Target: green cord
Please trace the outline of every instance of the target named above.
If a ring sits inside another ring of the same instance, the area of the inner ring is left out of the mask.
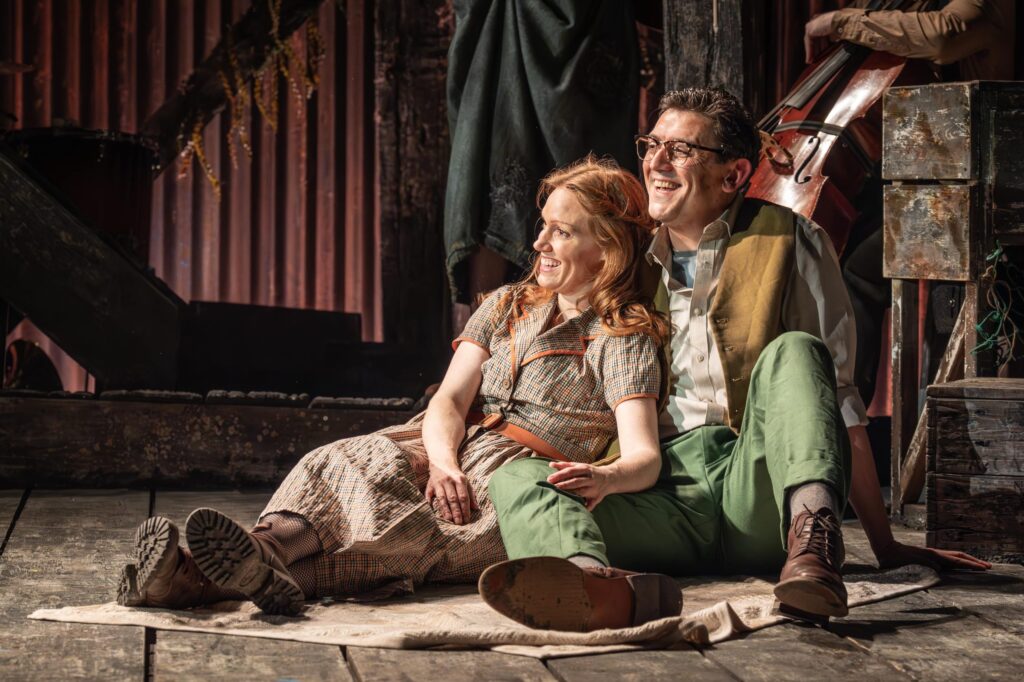
[[[995,350],[997,366],[1001,366],[1020,357],[1016,354],[1018,337],[1021,327],[1024,323],[1024,314],[1020,309],[1013,306],[1014,300],[1024,294],[1024,272],[1015,264],[1004,257],[1005,253],[1001,244],[997,240],[996,247],[985,259],[989,264],[980,280],[989,284],[984,298],[990,310],[975,326],[980,342],[971,350],[974,354],[990,350]]]

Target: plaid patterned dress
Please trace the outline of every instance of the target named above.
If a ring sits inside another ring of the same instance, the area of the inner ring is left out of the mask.
[[[505,462],[534,455],[533,451],[499,433],[470,425],[460,449],[460,463],[480,506],[468,524],[459,526],[437,517],[423,496],[429,465],[422,439],[421,414],[407,423],[323,446],[304,456],[277,490],[263,513],[288,512],[303,515],[317,530],[324,552],[301,561],[313,562],[318,582],[316,596],[360,593],[401,578],[415,582],[472,582],[487,565],[506,559],[494,510],[487,493],[487,482],[494,471]],[[545,331],[557,308],[554,300],[530,310],[499,311],[496,303],[508,289],[503,287],[483,302],[453,345],[469,341],[489,351],[491,357],[484,363],[477,407],[486,414],[501,414],[507,421],[530,431],[573,461],[594,462],[615,434],[614,405],[636,397],[658,398],[659,368],[656,345],[647,335],[608,336],[591,310]]]

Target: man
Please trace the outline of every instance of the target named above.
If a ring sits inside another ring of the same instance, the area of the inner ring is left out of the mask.
[[[665,590],[620,569],[653,570],[669,574],[758,573],[782,569],[775,595],[793,612],[825,617],[845,615],[848,607],[840,570],[844,555],[839,520],[847,500],[854,506],[881,566],[919,563],[980,569],[989,565],[963,554],[905,546],[892,539],[865,429],[864,406],[851,379],[855,342],[853,318],[833,248],[823,230],[785,208],[743,198],[742,191],[759,156],[759,137],[750,116],[734,96],[718,89],[688,89],[664,95],[660,117],[649,135],[637,138],[651,214],[661,225],[646,256],[656,306],[670,314],[674,332],[666,354],[668,388],[659,420],[663,462],[659,481],[647,492],[602,497],[600,468],[581,465],[552,474],[543,460],[531,459],[504,465],[489,486],[511,561],[491,567],[481,576],[480,589],[486,601],[506,615],[535,626],[588,630],[664,616]],[[544,579],[557,568],[560,580]]]

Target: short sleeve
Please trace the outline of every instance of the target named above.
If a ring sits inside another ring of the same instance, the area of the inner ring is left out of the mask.
[[[606,404],[613,409],[621,402],[637,398],[659,398],[661,368],[658,356],[658,347],[652,337],[641,332],[624,336],[606,336],[606,345],[603,359],[602,372]]]
[[[472,314],[463,331],[452,343],[453,351],[461,342],[469,342],[480,347],[489,352],[491,339],[494,332],[500,320],[497,308],[498,302],[509,289],[507,285],[496,290],[486,297],[476,311]]]

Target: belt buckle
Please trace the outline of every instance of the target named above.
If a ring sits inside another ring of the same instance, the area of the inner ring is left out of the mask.
[[[489,413],[483,418],[479,424],[482,428],[490,430],[500,425],[504,420],[503,416],[498,413]]]

